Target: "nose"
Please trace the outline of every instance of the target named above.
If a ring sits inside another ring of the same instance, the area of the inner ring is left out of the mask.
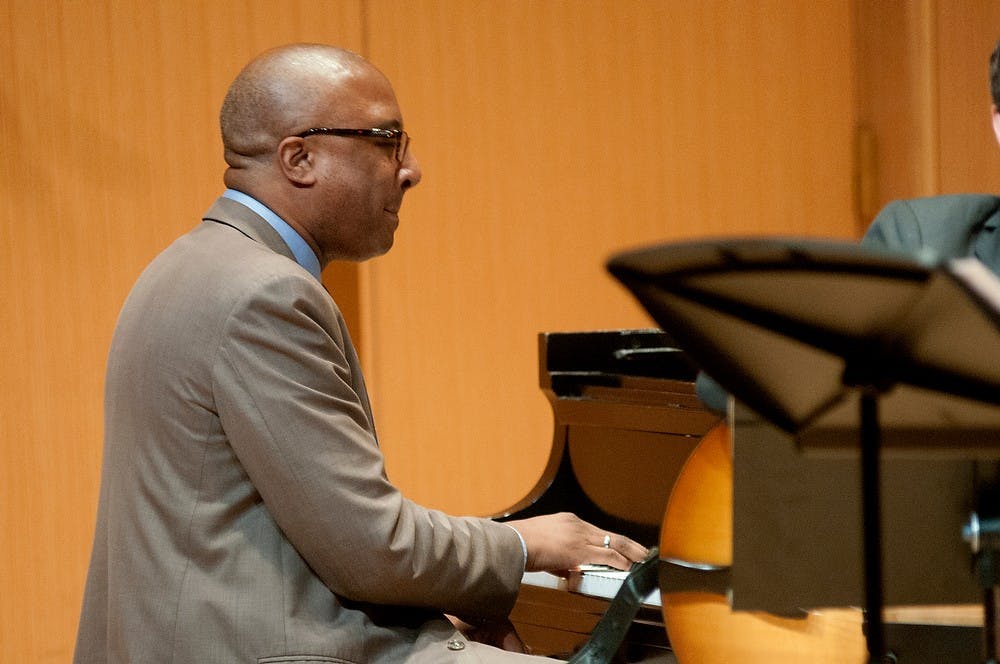
[[[421,181],[422,173],[418,162],[413,154],[412,150],[407,150],[403,160],[398,171],[397,176],[401,189],[406,190],[417,185]]]

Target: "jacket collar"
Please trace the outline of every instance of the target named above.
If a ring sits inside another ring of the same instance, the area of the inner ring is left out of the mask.
[[[267,246],[276,252],[294,261],[295,257],[291,250],[273,227],[257,214],[242,204],[224,197],[220,197],[203,216],[203,220],[227,225],[234,228],[250,238]]]

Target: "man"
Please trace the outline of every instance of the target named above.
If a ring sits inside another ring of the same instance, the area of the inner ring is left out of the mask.
[[[910,252],[929,250],[942,259],[974,256],[996,273],[1000,273],[1000,197],[982,194],[958,194],[892,202],[881,211],[867,231],[862,241],[866,244],[879,245],[896,250]],[[992,123],[996,140],[1000,142],[1000,47],[999,40],[989,59],[990,90],[992,101]]]
[[[333,260],[362,260],[385,253],[392,245],[403,195],[421,178],[392,88],[383,75],[357,54],[326,46],[296,45],[269,51],[248,64],[231,86],[220,113],[228,189],[196,228],[167,248],[143,273],[123,307],[110,351],[106,387],[105,445],[97,528],[77,641],[75,662],[197,663],[506,661],[530,657],[475,643],[456,630],[446,614],[481,628],[506,624],[524,570],[566,570],[587,562],[625,569],[647,553],[643,546],[564,514],[510,522],[449,516],[408,501],[386,478],[360,367],[341,314],[319,281],[321,268]],[[511,633],[500,633],[506,644],[518,647]]]

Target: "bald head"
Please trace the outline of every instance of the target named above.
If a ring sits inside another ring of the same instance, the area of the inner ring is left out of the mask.
[[[225,185],[253,197],[285,221],[310,245],[322,266],[333,260],[363,260],[386,252],[391,246],[404,193],[420,181],[421,173],[416,159],[409,151],[401,111],[388,78],[358,54],[328,45],[300,44],[269,50],[251,61],[233,81],[222,105],[220,122],[226,162]],[[335,132],[305,133],[318,128],[349,130],[346,135]],[[390,131],[389,138],[378,131]]]
[[[280,140],[295,130],[309,127],[326,102],[329,90],[343,81],[359,75],[381,74],[361,56],[350,51],[326,45],[312,44],[297,44],[269,50],[247,64],[229,88],[220,112],[220,124],[226,162],[233,168],[245,168],[273,151]]]

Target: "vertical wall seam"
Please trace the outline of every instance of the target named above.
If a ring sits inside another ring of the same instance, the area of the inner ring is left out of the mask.
[[[938,57],[937,13],[938,9],[937,0],[922,0],[917,8],[914,33],[919,35],[916,47],[919,57],[914,59],[917,65],[914,107],[918,111],[921,146],[920,154],[921,158],[920,186],[922,195],[934,195],[940,193],[940,178],[941,132],[938,75],[939,68]]]

